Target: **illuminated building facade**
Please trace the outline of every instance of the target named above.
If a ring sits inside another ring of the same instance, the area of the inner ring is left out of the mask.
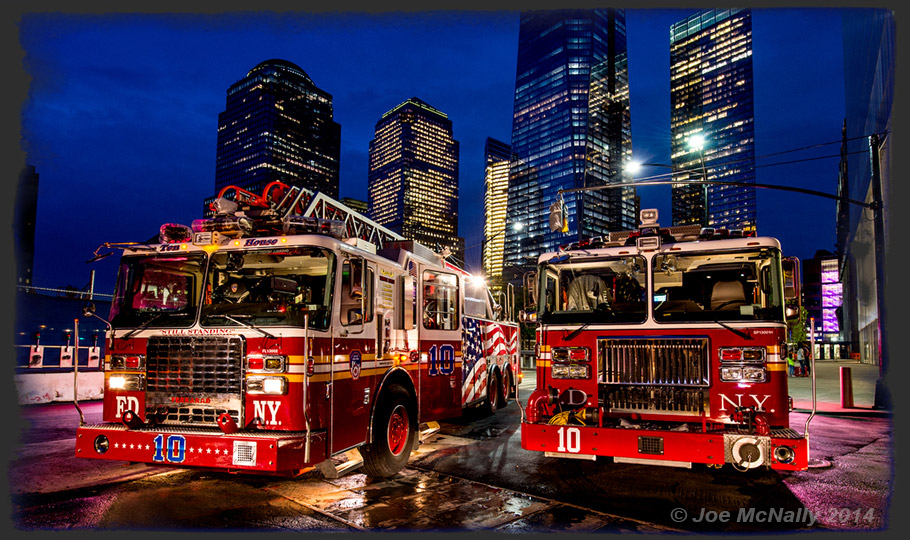
[[[534,11],[521,14],[520,24],[511,146],[515,157],[511,165],[508,209],[509,219],[526,224],[520,231],[507,226],[503,265],[512,273],[505,278],[512,282],[534,263],[540,253],[557,249],[559,245],[616,230],[628,230],[638,225],[634,187],[564,194],[568,214],[568,233],[549,230],[549,207],[558,199],[558,190],[632,182],[623,173],[623,167],[631,158],[631,135],[625,17],[623,9]]]
[[[889,369],[887,327],[896,325],[887,323],[887,305],[879,306],[879,298],[897,298],[888,294],[884,273],[878,269],[887,268],[885,248],[891,244],[889,236],[890,199],[893,151],[900,151],[891,144],[892,119],[896,80],[896,23],[893,10],[886,8],[843,9],[843,46],[845,81],[846,118],[841,173],[837,194],[870,204],[876,191],[882,195],[882,214],[851,204],[838,213],[838,249],[841,276],[844,287],[844,330],[854,343],[856,353],[864,363],[880,364],[884,373]],[[878,134],[879,144],[873,148],[872,134]],[[876,226],[881,216],[881,230],[877,239]],[[878,175],[874,174],[873,163],[878,164]],[[879,242],[883,249],[876,249]]]
[[[851,350],[850,341],[843,325],[844,314],[842,309],[844,296],[837,255],[825,250],[819,250],[812,259],[803,261],[803,304],[807,311],[807,327],[813,319],[818,358],[849,358]]]
[[[509,174],[512,153],[510,145],[492,138],[487,138],[485,146],[485,174],[484,217],[484,239],[482,259],[484,273],[494,287],[502,276],[503,266],[503,250],[507,221]]]
[[[225,111],[219,114],[215,182],[215,194],[225,186],[234,185],[257,194],[270,182],[278,180],[290,185],[299,186],[337,198],[339,186],[340,142],[340,125],[333,120],[332,95],[318,88],[302,69],[290,62],[273,59],[260,63],[248,72],[247,76],[228,88]]]
[[[729,181],[755,183],[755,171],[752,42],[752,17],[749,9],[716,9],[699,12],[671,26],[671,156],[675,181]],[[754,230],[757,224],[755,187],[746,186],[706,186],[678,183],[672,187],[673,225],[701,224],[705,226]],[[692,142],[698,136],[703,137],[704,145],[693,147]]]
[[[407,100],[383,115],[375,126],[375,135],[369,146],[368,190],[370,218],[410,240],[417,241],[435,250],[448,247],[457,258],[462,259],[464,251],[464,240],[458,236],[458,168],[459,144],[453,137],[452,122],[447,115],[415,97]]]

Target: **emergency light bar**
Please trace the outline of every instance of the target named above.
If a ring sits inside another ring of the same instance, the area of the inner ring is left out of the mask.
[[[344,239],[345,235],[345,226],[343,221],[337,220],[322,219],[297,215],[291,215],[282,219],[284,233],[295,234],[318,234],[330,236],[339,239]]]
[[[166,223],[161,226],[159,232],[159,239],[160,243],[179,243],[191,240],[193,231],[188,226],[172,223]]]
[[[192,222],[192,228],[193,232],[217,232],[227,236],[237,236],[249,234],[253,229],[253,222],[249,217],[245,216],[228,215],[226,216],[216,216],[215,218],[197,219]]]

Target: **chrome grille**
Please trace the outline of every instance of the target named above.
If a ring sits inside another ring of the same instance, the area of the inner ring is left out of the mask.
[[[149,339],[147,347],[147,385],[146,404],[147,418],[155,417],[159,423],[168,424],[213,426],[217,424],[217,417],[226,412],[238,423],[242,424],[243,361],[245,356],[245,339],[241,336],[154,336]]]
[[[240,394],[242,386],[242,363],[244,355],[244,339],[239,336],[215,337],[183,337],[153,336],[148,340],[147,357],[147,388],[150,393],[164,392],[190,395],[207,394]]]
[[[709,363],[708,340],[704,338],[679,339],[603,339],[598,342],[598,352],[599,368],[601,373],[600,382],[608,384],[666,386],[708,387],[709,383]]]
[[[709,410],[707,390],[688,388],[626,386],[606,389],[603,394],[605,406],[612,412],[626,411],[641,413],[653,412],[658,413],[700,414]]]

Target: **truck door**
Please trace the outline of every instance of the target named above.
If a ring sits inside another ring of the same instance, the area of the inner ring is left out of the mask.
[[[338,315],[340,331],[332,357],[332,378],[330,396],[332,407],[331,453],[340,452],[365,441],[369,419],[370,404],[373,397],[370,393],[373,383],[376,346],[376,333],[374,299],[376,267],[361,257],[352,256],[340,264]]]
[[[421,422],[461,415],[461,360],[462,348],[459,280],[457,274],[433,269],[422,268],[419,280],[419,303],[420,313],[418,317],[420,350],[420,386]]]

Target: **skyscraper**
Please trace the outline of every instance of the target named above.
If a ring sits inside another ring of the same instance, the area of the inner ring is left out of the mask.
[[[697,13],[671,26],[671,157],[675,181],[715,180],[755,183],[752,45],[752,17],[749,9],[714,9]],[[672,187],[673,225],[698,224],[729,228],[756,229],[756,199],[754,187],[686,184],[679,184]],[[704,207],[707,193],[707,213]]]
[[[503,267],[503,248],[505,240],[505,233],[508,198],[509,174],[512,151],[510,145],[492,138],[487,138],[485,146],[485,175],[484,216],[484,240],[482,256],[482,263],[485,276],[489,279],[495,281],[502,277]]]
[[[248,72],[247,76],[228,88],[225,112],[219,113],[215,183],[216,195],[224,186],[235,185],[257,194],[270,182],[278,180],[290,185],[299,186],[337,198],[339,189],[340,127],[333,119],[332,95],[318,88],[301,68],[288,61],[274,59],[260,63]]]
[[[464,256],[464,239],[458,237],[458,169],[459,143],[453,139],[452,122],[447,115],[414,96],[382,115],[375,127],[375,135],[369,146],[368,196],[371,219],[409,239],[417,241],[433,249],[449,248],[458,259]]]
[[[631,158],[631,140],[625,19],[624,10],[596,9],[581,10],[536,11],[521,13],[511,147],[516,157],[511,166],[508,208],[509,224],[517,220],[525,225],[520,231],[507,225],[504,252],[505,266],[513,272],[505,278],[512,280],[532,263],[538,254],[577,239],[632,228],[636,225],[636,206],[633,187],[568,193],[564,197],[569,217],[569,233],[549,231],[548,209],[558,198],[558,190],[624,183],[632,180],[623,176],[623,165]]]

